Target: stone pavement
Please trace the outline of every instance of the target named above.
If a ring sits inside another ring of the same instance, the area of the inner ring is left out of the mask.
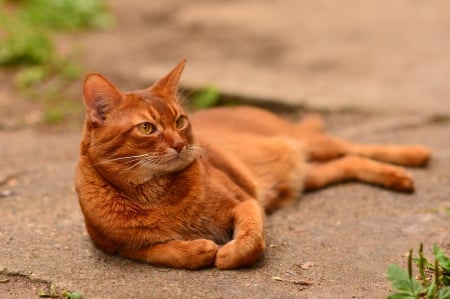
[[[37,298],[37,285],[53,282],[59,287],[79,291],[88,298],[384,298],[390,292],[385,273],[390,262],[404,265],[406,252],[424,242],[427,255],[434,242],[450,252],[449,214],[450,174],[450,112],[448,80],[450,76],[450,4],[445,1],[412,2],[407,0],[391,1],[296,1],[292,0],[240,1],[181,1],[111,0],[111,4],[118,17],[117,28],[108,32],[84,33],[66,44],[76,43],[86,52],[84,62],[88,68],[105,74],[125,90],[139,88],[164,74],[183,56],[189,60],[182,82],[187,86],[216,85],[225,93],[252,99],[283,101],[293,105],[323,110],[328,127],[337,135],[362,142],[383,143],[417,143],[430,146],[435,156],[427,169],[411,169],[416,181],[417,192],[413,194],[401,194],[365,185],[349,183],[308,194],[291,207],[277,211],[267,219],[268,249],[264,257],[255,267],[236,271],[184,271],[160,268],[104,254],[92,245],[85,231],[73,184],[80,130],[45,130],[34,127],[0,132],[0,298]],[[308,269],[301,268],[304,262],[313,266]],[[23,277],[20,283],[12,278]]]
[[[429,257],[432,244],[438,244],[448,252],[450,248],[449,218],[450,170],[450,121],[435,121],[414,125],[402,126],[397,117],[394,127],[391,117],[342,113],[328,115],[326,119],[336,134],[364,142],[399,143],[416,142],[432,146],[435,158],[427,169],[412,169],[417,189],[416,194],[401,194],[356,183],[343,184],[305,195],[295,205],[277,211],[267,218],[267,234],[268,248],[264,257],[255,267],[234,271],[203,270],[198,272],[159,268],[102,253],[93,246],[86,233],[73,184],[78,148],[79,132],[48,132],[32,128],[15,131],[0,131],[1,158],[0,163],[0,217],[1,221],[0,240],[0,281],[7,279],[12,281],[0,284],[0,298],[37,298],[36,284],[53,283],[61,288],[79,291],[88,298],[352,298],[384,298],[389,292],[389,284],[385,275],[388,264],[405,265],[405,253],[411,248],[417,249],[422,241],[425,245],[425,251]],[[21,284],[13,280],[18,274],[26,275]],[[302,269],[304,263],[312,264],[312,268]],[[354,122],[361,124],[356,129]]]
[[[285,102],[315,109],[357,109],[387,112],[398,111],[404,113],[450,113],[450,2],[443,0],[417,1],[402,0],[358,1],[346,0],[340,1],[318,0],[314,1],[292,0],[200,1],[167,0],[163,2],[140,0],[121,1],[113,0],[112,5],[118,17],[116,29],[102,35],[94,34],[76,39],[86,51],[86,64],[92,70],[108,74],[124,83],[124,88],[134,87],[154,80],[184,57],[189,58],[183,82],[190,86],[216,85],[224,93],[243,97]]]

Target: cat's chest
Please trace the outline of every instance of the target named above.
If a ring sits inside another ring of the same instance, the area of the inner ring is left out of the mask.
[[[224,210],[208,207],[200,203],[192,203],[188,206],[183,205],[167,207],[163,205],[159,207],[148,210],[140,215],[140,226],[145,229],[147,235],[150,243],[158,243],[175,239],[190,240],[199,239],[209,239],[221,244],[228,242],[232,238],[233,230],[232,216],[229,213],[230,209],[226,208]]]
[[[140,213],[136,216],[141,219],[138,221],[150,232],[152,232],[155,239],[151,242],[159,242],[174,239],[194,239],[203,238],[213,240],[218,243],[226,243],[231,239],[233,232],[233,227],[232,210],[242,196],[232,192],[222,184],[213,179],[191,181],[189,185],[182,185],[186,182],[178,182],[175,180],[165,182],[165,188],[159,188],[155,195],[155,189],[148,185],[139,194],[147,194],[146,199],[151,193],[152,202],[141,204]]]

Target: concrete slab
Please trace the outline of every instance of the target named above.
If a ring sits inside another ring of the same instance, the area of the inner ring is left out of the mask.
[[[450,69],[450,1],[435,0],[423,2],[399,1],[326,1],[282,0],[260,1],[251,0],[237,1],[192,1],[170,0],[162,2],[138,0],[122,1],[111,1],[113,10],[118,17],[117,26],[108,32],[88,34],[75,39],[86,52],[86,64],[90,69],[104,73],[118,79],[125,90],[153,82],[184,57],[189,58],[183,84],[197,88],[211,83],[227,94],[262,100],[274,100],[316,109],[357,109],[386,112],[450,114],[450,90],[448,86]]]

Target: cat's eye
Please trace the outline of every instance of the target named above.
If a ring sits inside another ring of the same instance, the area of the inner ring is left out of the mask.
[[[177,129],[183,129],[187,126],[188,122],[188,120],[186,116],[181,115],[181,116],[178,117],[175,123]]]
[[[149,123],[150,122],[146,122],[138,125],[137,127],[139,131],[140,132],[144,134],[149,135],[153,133],[156,129],[153,124]]]

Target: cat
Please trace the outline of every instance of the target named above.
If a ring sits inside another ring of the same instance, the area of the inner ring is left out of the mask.
[[[234,269],[253,265],[265,250],[264,223],[265,212],[281,207],[299,197],[302,192],[349,180],[356,180],[399,191],[412,192],[414,188],[413,180],[404,168],[389,163],[407,166],[423,166],[430,160],[431,149],[417,145],[363,145],[324,135],[322,121],[313,115],[297,123],[290,123],[267,111],[253,107],[211,108],[187,116],[180,105],[176,90],[186,61],[182,60],[175,68],[148,88],[131,92],[122,92],[100,74],[93,73],[86,76],[83,89],[86,119],[80,147],[81,151],[76,173],[76,187],[87,230],[94,244],[105,252],[161,266],[186,269],[199,269],[214,266],[219,269]]]

